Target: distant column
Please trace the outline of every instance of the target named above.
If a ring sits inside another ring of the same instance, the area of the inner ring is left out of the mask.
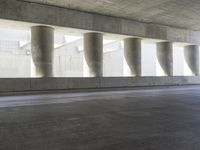
[[[36,70],[36,76],[39,77],[53,77],[53,61],[54,43],[54,30],[52,27],[44,26],[34,26],[32,27],[31,28],[31,45],[32,57]]]
[[[137,38],[126,38],[128,39],[124,39],[124,55],[127,63],[130,69],[131,73],[131,75],[136,76],[141,76],[142,73],[141,68],[141,39]]]
[[[85,34],[84,35],[84,51],[85,59],[89,68],[89,73],[90,77],[102,77],[103,75],[103,34],[99,33],[87,33]]]
[[[200,74],[199,69],[199,46],[197,45],[188,45],[190,46],[185,46],[184,49],[184,53],[185,59],[189,67],[193,73],[194,75],[198,76]]]
[[[157,43],[157,56],[159,63],[161,66],[166,75],[171,76],[173,76],[173,44],[170,42],[159,42],[161,43]]]

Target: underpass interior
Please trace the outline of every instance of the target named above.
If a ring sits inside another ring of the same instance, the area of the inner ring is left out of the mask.
[[[79,0],[72,1],[68,0],[53,1],[49,0],[1,0],[0,5],[0,150],[90,150],[200,150],[199,124],[200,106],[200,56],[199,49],[200,41],[199,10],[200,4],[198,0],[184,0],[179,2],[172,0],[161,0],[153,1],[143,0],[139,1],[135,0],[87,0],[83,1]]]

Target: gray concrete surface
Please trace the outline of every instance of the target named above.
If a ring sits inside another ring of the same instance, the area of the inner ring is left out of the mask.
[[[32,27],[31,28],[31,47],[32,57],[35,67],[36,78],[37,77],[53,77],[53,67],[54,49],[54,30],[52,27],[44,26],[34,26]]]
[[[189,67],[194,75],[198,75],[200,74],[199,67],[199,58],[200,60],[199,55],[199,46],[197,45],[188,45],[190,46],[185,46],[184,49],[184,56],[187,63]]]
[[[131,72],[131,75],[134,76],[141,76],[142,72],[142,66],[141,49],[141,39],[137,38],[126,38],[128,39],[124,39],[124,56],[127,63]]]
[[[61,93],[19,96],[12,96],[0,97],[0,149],[3,150],[66,150],[128,150],[132,149],[137,150],[199,150],[200,144],[200,131],[199,127],[200,121],[200,101],[199,86],[193,87],[182,87],[154,88],[134,90],[86,93],[75,93],[69,94]]]
[[[89,70],[89,77],[102,77],[103,75],[103,34],[99,33],[97,33],[91,32],[93,33],[88,33],[84,34],[84,52],[85,60],[88,66]]]
[[[173,44],[170,42],[159,42],[161,43],[157,43],[157,58],[160,65],[164,72],[167,76],[173,76]]]
[[[110,46],[111,51],[106,51],[104,49],[103,58],[103,76],[106,77],[120,77],[118,76],[123,77],[124,75],[124,54],[123,50],[116,50],[112,51],[112,48],[115,48],[115,46],[111,47]],[[121,47],[122,47],[122,44],[118,45]],[[109,48],[107,49],[109,50]]]
[[[199,17],[200,9],[199,11],[200,4],[199,0],[191,0],[193,1],[185,0],[178,1],[172,0],[158,0],[154,1],[144,0],[137,1],[139,0],[102,0],[95,2],[91,0],[84,0],[84,4],[82,0],[72,0],[74,1],[64,0],[55,1],[49,0],[24,0],[43,4],[44,5],[51,5],[66,8],[96,13],[113,16],[131,19],[140,21],[144,22],[148,22],[166,25],[173,26],[195,30],[200,30],[199,21]]]
[[[108,88],[125,88],[130,87],[161,86],[167,86],[171,85],[175,86],[184,85],[200,85],[200,77],[198,76],[180,76],[174,77],[164,76],[162,77],[112,77],[90,78],[6,78],[0,78],[0,93],[9,92],[21,92],[42,91],[63,90],[89,89],[94,89],[101,88],[99,89]]]
[[[20,0],[16,1],[17,0],[0,0],[0,19],[12,20],[16,21],[20,21],[39,24],[46,24],[63,27],[67,27],[88,30],[105,32],[110,33],[135,36],[148,38],[168,40],[171,41],[191,43],[196,44],[200,44],[200,32],[198,31],[189,30],[176,27],[166,26],[163,24],[156,24],[151,22],[149,23],[144,23],[137,21],[116,17],[112,17],[110,16],[93,13],[82,12],[75,10],[53,6],[30,3],[24,2]],[[182,7],[183,6],[178,4],[184,2],[182,1],[176,3],[172,2],[170,6],[177,10],[177,5]],[[192,23],[200,19],[190,19],[185,23]],[[190,5],[199,6],[195,4],[199,2],[195,0],[195,3],[189,2]],[[178,12],[182,12],[184,10],[188,10],[183,7]],[[171,21],[176,22],[178,18],[172,18]],[[191,9],[192,16],[194,16],[192,7],[186,7]],[[139,3],[146,6],[150,6],[144,2]],[[144,13],[149,14],[149,12],[145,9]],[[168,10],[166,10],[170,13],[172,8]],[[167,22],[170,20],[164,17]],[[153,3],[155,2],[149,1],[147,3]],[[181,16],[185,16],[181,13],[180,17]],[[195,26],[199,24],[194,23]],[[158,18],[155,16],[152,18]],[[135,9],[130,8],[134,11]],[[188,18],[187,16],[183,18]],[[157,1],[164,2],[159,0]],[[120,2],[123,3],[124,1]],[[198,12],[198,6],[197,9]],[[163,17],[163,15],[160,16]],[[182,21],[182,19],[179,20]]]

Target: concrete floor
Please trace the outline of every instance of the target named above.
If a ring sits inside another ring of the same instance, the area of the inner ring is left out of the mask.
[[[18,96],[12,96],[0,97],[0,150],[200,150],[200,87],[197,86],[191,87],[179,87],[148,89],[118,91],[79,93],[71,93],[66,94],[62,93]]]

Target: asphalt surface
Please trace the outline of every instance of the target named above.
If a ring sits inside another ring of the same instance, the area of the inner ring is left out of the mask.
[[[111,91],[68,93],[36,94],[32,95],[0,96],[0,150],[200,150],[200,86],[191,86],[189,87],[175,87],[167,88],[163,87],[154,89],[150,88],[129,90]]]

